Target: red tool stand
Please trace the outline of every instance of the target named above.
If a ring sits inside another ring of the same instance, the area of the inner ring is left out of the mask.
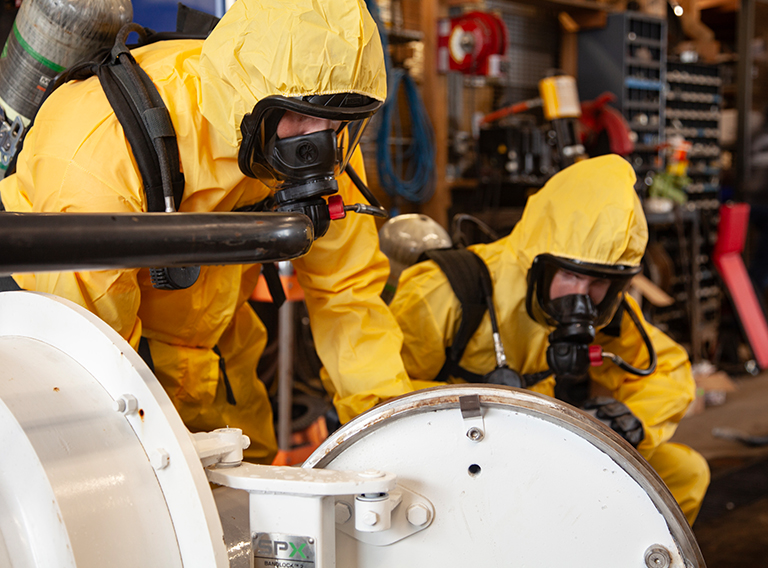
[[[737,203],[721,205],[717,240],[713,254],[713,262],[727,288],[742,327],[760,370],[768,369],[768,325],[743,261],[742,256],[748,225],[750,208],[748,204]]]

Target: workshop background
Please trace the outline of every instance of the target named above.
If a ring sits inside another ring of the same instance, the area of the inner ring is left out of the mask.
[[[392,214],[421,213],[433,218],[452,237],[484,242],[507,233],[520,217],[526,200],[554,174],[582,156],[619,153],[633,165],[651,236],[642,271],[632,288],[648,320],[687,348],[698,385],[697,398],[673,438],[700,451],[710,463],[713,480],[694,530],[709,568],[768,565],[768,330],[765,315],[768,256],[768,176],[768,124],[768,3],[756,0],[555,0],[522,2],[502,0],[367,0],[387,46],[390,93],[385,109],[373,119],[362,142],[370,188]],[[323,391],[302,294],[286,262],[280,270],[289,293],[287,318],[271,306],[267,291],[258,287],[251,300],[270,329],[270,342],[258,372],[273,394],[283,463],[296,463],[337,426],[329,400]],[[176,28],[176,1],[133,0],[134,21],[162,32]],[[0,26],[3,42],[10,32],[21,2],[3,0]],[[221,16],[228,6],[225,0],[196,0],[187,6]],[[281,372],[293,383],[288,416],[278,399]],[[278,326],[288,327],[295,340],[289,346],[276,341]],[[291,365],[278,366],[279,349],[290,349]]]
[[[648,320],[684,345],[690,356],[698,386],[697,398],[673,439],[701,451],[710,464],[713,479],[694,530],[709,568],[768,565],[768,339],[765,321],[766,283],[743,278],[747,271],[760,279],[760,265],[768,265],[761,239],[766,238],[768,217],[761,213],[768,184],[760,138],[768,102],[768,4],[753,0],[646,0],[641,2],[572,0],[537,2],[430,0],[380,0],[374,7],[389,45],[392,109],[377,116],[363,143],[370,185],[387,208],[397,213],[422,213],[434,219],[454,237],[460,233],[475,242],[506,234],[520,217],[526,198],[574,158],[567,148],[593,156],[611,152],[623,154],[637,172],[637,189],[648,217],[650,238],[642,277],[632,286]],[[582,115],[545,108],[550,90],[569,86],[563,78],[573,78]],[[483,223],[464,222],[468,213]]]
[[[699,450],[709,462],[713,479],[694,529],[708,567],[768,566],[768,329],[765,318],[768,217],[763,211],[768,193],[765,113],[768,108],[768,3],[752,0],[687,0],[514,2],[498,0],[380,0],[369,4],[379,21],[390,56],[390,108],[376,116],[363,142],[369,181],[377,196],[393,213],[422,213],[437,221],[452,236],[478,243],[509,232],[520,217],[527,197],[580,154],[594,156],[610,152],[621,154],[633,165],[649,225],[650,237],[642,274],[631,291],[641,301],[646,318],[688,349],[698,387],[697,397],[673,439]],[[296,324],[304,333],[303,351],[311,351],[306,316]],[[548,108],[554,90],[559,104]],[[573,96],[580,113],[568,108]],[[467,213],[480,222],[467,222]]]

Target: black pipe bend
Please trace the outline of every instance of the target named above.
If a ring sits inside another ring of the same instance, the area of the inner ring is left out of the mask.
[[[12,273],[201,265],[246,264],[282,261],[300,257],[308,252],[313,241],[313,229],[310,219],[303,214],[266,212],[192,213],[22,213],[0,212],[0,276]]]

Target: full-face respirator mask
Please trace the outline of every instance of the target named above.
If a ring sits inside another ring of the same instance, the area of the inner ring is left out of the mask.
[[[292,98],[280,96],[267,97],[258,102],[251,113],[245,115],[241,123],[242,142],[238,157],[239,167],[245,175],[258,179],[274,190],[273,209],[277,211],[304,213],[313,221],[315,239],[323,236],[327,231],[331,220],[343,218],[348,210],[387,218],[386,212],[349,165],[349,161],[370,118],[383,104],[379,101],[360,94],[341,93]],[[288,111],[309,119],[322,119],[332,124],[332,128],[282,137],[278,136],[279,123]],[[338,193],[337,177],[345,171],[371,204],[345,205]]]
[[[632,309],[625,310],[637,327],[644,340],[649,353],[649,367],[645,369],[636,369],[616,355],[602,351],[600,345],[592,345],[597,329],[607,326],[624,300],[624,295],[633,276],[639,273],[640,266],[604,265],[587,263],[546,254],[536,256],[528,273],[528,289],[526,299],[526,308],[530,317],[542,325],[555,328],[550,334],[547,352],[548,374],[554,374],[556,380],[555,397],[578,406],[589,396],[589,367],[602,364],[602,359],[609,359],[626,371],[641,376],[652,374],[656,365],[656,354],[644,328]],[[602,297],[593,299],[590,295],[574,293],[551,297],[553,280],[559,271],[600,279]]]

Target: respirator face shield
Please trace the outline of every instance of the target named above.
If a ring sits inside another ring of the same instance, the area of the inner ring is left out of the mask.
[[[297,193],[307,193],[313,196],[328,195],[337,192],[335,178],[343,172],[360,140],[363,131],[372,116],[380,107],[382,103],[372,98],[356,94],[343,93],[331,95],[322,95],[292,98],[280,96],[270,96],[258,102],[251,113],[245,115],[241,123],[242,142],[238,157],[239,167],[245,175],[256,178],[277,192],[281,190],[304,186],[305,190]],[[294,117],[295,131],[279,137],[281,119],[289,112],[300,116]],[[321,130],[302,129],[302,122],[307,125],[319,122],[316,118],[324,121],[328,127]]]
[[[580,320],[585,324],[589,323],[596,329],[608,324],[615,313],[633,277],[640,272],[641,266],[611,265],[588,263],[547,254],[539,254],[534,260],[528,274],[528,287],[526,299],[526,308],[530,317],[542,325],[554,327],[576,323]],[[564,274],[588,277],[597,280],[592,281],[592,294],[583,294],[577,291],[567,294],[558,293],[557,297],[552,297],[553,283]]]

